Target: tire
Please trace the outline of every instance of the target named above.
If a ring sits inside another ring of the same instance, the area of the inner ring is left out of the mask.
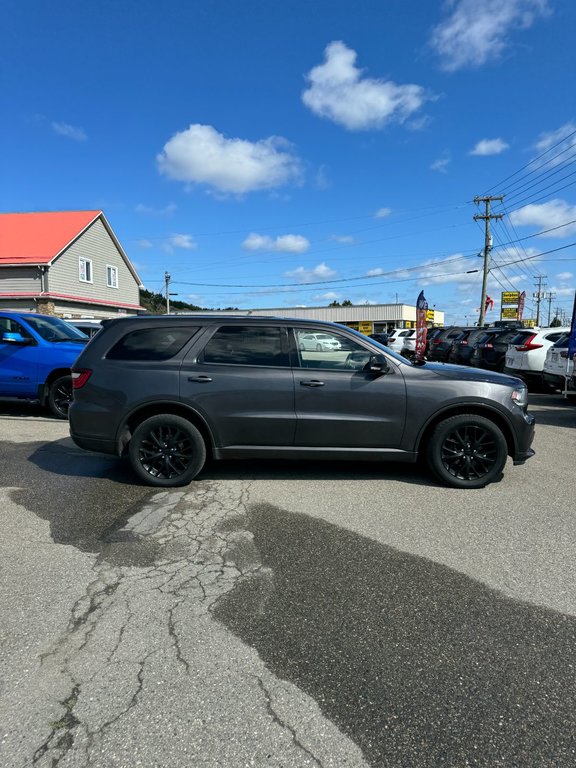
[[[505,437],[499,428],[487,418],[473,414],[463,414],[447,418],[436,426],[427,445],[427,458],[429,466],[440,481],[452,487],[470,489],[481,488],[500,478],[507,459],[507,445]]]
[[[317,344],[316,347],[316,351],[318,352],[322,351],[322,346],[321,344]]]
[[[134,431],[128,450],[130,463],[137,476],[147,484],[158,487],[172,487],[186,485],[201,471],[206,459],[206,445],[200,432],[187,419],[171,414],[161,414],[146,419]]]
[[[49,387],[47,400],[48,406],[53,416],[59,419],[67,420],[69,407],[72,400],[72,379],[70,375],[66,375],[55,379]]]

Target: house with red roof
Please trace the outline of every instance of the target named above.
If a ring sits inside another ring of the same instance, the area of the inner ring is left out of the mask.
[[[137,314],[145,310],[140,304],[141,281],[102,211],[65,211],[67,212],[0,213],[0,309],[36,312],[70,318],[91,316],[97,318],[111,317],[121,314]]]

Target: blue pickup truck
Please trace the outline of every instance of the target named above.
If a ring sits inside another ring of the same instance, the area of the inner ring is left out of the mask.
[[[72,395],[71,375],[70,368],[88,341],[87,336],[60,318],[32,313],[0,311],[0,400],[22,400],[47,406],[56,418],[66,419]]]

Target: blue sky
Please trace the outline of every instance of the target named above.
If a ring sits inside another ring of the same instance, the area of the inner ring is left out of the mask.
[[[575,64],[576,3],[572,0],[347,0],[102,0],[97,4],[82,2],[10,0],[3,5],[3,42],[0,50],[2,114],[0,209],[7,211],[102,209],[148,290],[164,292],[166,270],[177,298],[208,308],[318,306],[347,299],[355,303],[414,303],[422,288],[430,305],[446,312],[446,322],[476,322],[480,300],[484,231],[475,197],[505,195],[491,207],[504,218],[493,221],[488,293],[496,301],[486,320],[498,320],[500,291],[525,290],[528,296],[526,316],[535,316],[533,297],[539,277],[548,297],[540,304],[543,321],[558,308],[570,316],[576,283],[576,143]]]

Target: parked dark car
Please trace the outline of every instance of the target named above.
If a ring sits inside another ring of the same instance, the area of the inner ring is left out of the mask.
[[[242,458],[375,460],[415,462],[421,454],[441,482],[459,488],[479,488],[500,478],[508,454],[519,465],[532,456],[534,419],[527,409],[527,388],[519,379],[499,374],[425,362],[413,363],[355,331],[334,324],[282,318],[250,318],[239,316],[169,316],[129,317],[107,321],[86,347],[72,370],[74,394],[69,416],[71,437],[79,447],[118,455],[127,454],[137,478],[154,486],[169,487],[189,483],[202,469],[208,456],[214,459]],[[323,332],[341,343],[332,351],[301,350],[301,335]]]
[[[502,372],[505,366],[505,357],[509,346],[516,338],[520,339],[524,335],[530,335],[530,331],[516,328],[509,329],[501,328],[490,328],[485,330],[485,335],[477,340],[473,348],[470,360],[470,364],[475,367]]]
[[[374,333],[368,336],[373,339],[382,345],[387,346],[389,338],[389,334],[384,332]]]
[[[475,327],[471,328],[463,329],[461,334],[457,335],[453,340],[447,355],[447,362],[462,365],[470,365],[471,358],[474,348],[474,344],[487,334],[484,327]]]
[[[443,332],[438,335],[431,341],[428,355],[428,359],[438,362],[446,362],[452,346],[453,341],[462,337],[467,328],[459,326],[449,326],[444,329]]]
[[[444,327],[434,327],[427,330],[426,344],[425,349],[425,357],[429,357],[430,347],[434,339],[438,337],[445,329]]]

